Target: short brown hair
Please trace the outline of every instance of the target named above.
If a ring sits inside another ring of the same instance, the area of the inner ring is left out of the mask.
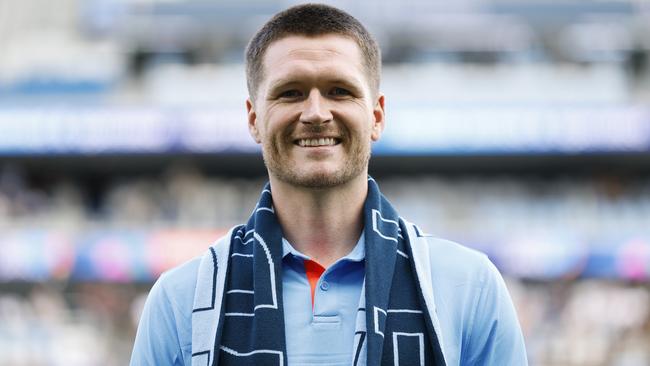
[[[263,75],[263,57],[270,44],[285,37],[294,35],[312,37],[329,34],[335,34],[348,37],[355,41],[361,50],[365,65],[368,79],[372,92],[376,95],[379,89],[381,69],[381,56],[379,47],[373,37],[358,20],[342,10],[322,4],[304,4],[289,8],[275,15],[252,37],[246,49],[246,71],[247,85],[250,97],[253,99]]]

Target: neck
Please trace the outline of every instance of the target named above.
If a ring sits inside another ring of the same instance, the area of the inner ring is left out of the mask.
[[[318,189],[299,187],[281,181],[271,175],[270,178],[273,195],[274,209],[286,239],[298,250],[326,268],[342,257],[346,255],[353,249],[359,238],[363,227],[363,208],[367,193],[367,174],[362,174],[346,184],[332,188]]]

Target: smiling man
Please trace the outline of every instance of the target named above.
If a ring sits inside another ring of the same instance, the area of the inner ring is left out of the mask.
[[[380,138],[385,124],[384,97],[379,91],[381,65],[379,48],[365,28],[354,17],[329,6],[308,4],[294,7],[277,14],[256,33],[247,47],[248,125],[252,138],[261,145],[269,179],[248,222],[234,228],[204,255],[162,275],[151,290],[138,328],[131,365],[527,365],[525,348],[512,303],[499,273],[484,255],[453,243],[424,234],[417,226],[400,217],[368,175],[371,144]]]

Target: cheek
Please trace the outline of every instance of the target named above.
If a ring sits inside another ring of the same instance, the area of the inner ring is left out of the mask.
[[[280,130],[285,129],[290,125],[293,120],[297,119],[296,115],[300,115],[293,112],[290,108],[286,107],[276,107],[266,113],[266,119],[267,129],[272,133],[276,132]]]
[[[288,149],[284,145],[291,144],[291,134],[290,125],[287,119],[277,111],[272,112],[274,113],[268,113],[263,130],[262,139],[262,143],[268,145],[276,152]]]

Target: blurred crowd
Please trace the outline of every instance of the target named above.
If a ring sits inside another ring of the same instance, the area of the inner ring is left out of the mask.
[[[2,284],[0,292],[0,365],[13,366],[77,365],[82,366],[115,366],[128,364],[138,319],[146,294],[143,290],[131,285],[118,285],[91,283],[69,285],[49,283],[45,284],[27,284],[7,286]]]
[[[555,177],[503,175],[479,176],[414,175],[406,177],[381,177],[379,183],[386,194],[407,218],[437,235],[491,236],[516,231],[549,231],[587,238],[598,236],[618,236],[622,233],[646,234],[650,216],[650,189],[646,178],[627,179],[614,176],[590,177],[563,176]],[[208,176],[188,165],[172,167],[159,176],[146,175],[133,177],[115,175],[97,190],[71,177],[42,177],[31,179],[34,174],[21,171],[18,166],[0,166],[0,222],[9,225],[40,223],[46,226],[67,225],[86,225],[98,220],[104,225],[142,226],[227,227],[245,220],[254,206],[265,180],[261,178],[232,178]]]
[[[506,281],[515,303],[526,341],[530,366],[638,366],[650,364],[650,287],[647,283],[643,284],[599,279],[584,279],[547,282],[515,280],[511,278]]]

